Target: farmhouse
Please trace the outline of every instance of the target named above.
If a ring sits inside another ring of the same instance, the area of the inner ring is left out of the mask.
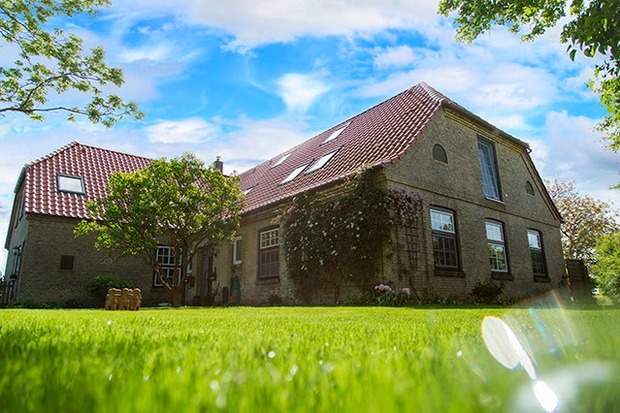
[[[390,224],[368,269],[372,284],[389,283],[394,288],[406,288],[418,296],[465,298],[478,282],[502,282],[504,295],[515,297],[527,296],[559,287],[564,272],[559,229],[561,218],[530,158],[530,146],[490,124],[425,84],[421,83],[317,135],[240,175],[246,197],[242,224],[232,245],[201,249],[190,266],[186,295],[189,304],[222,303],[261,304],[270,302],[303,303],[289,273],[283,251],[286,234],[279,219],[283,211],[303,194],[331,200],[351,190],[351,178],[363,169],[373,171],[373,181],[381,190],[412,194],[419,200],[419,215],[410,221]],[[74,238],[72,231],[79,220],[86,217],[85,201],[103,196],[108,176],[114,171],[132,171],[145,166],[149,159],[74,143],[25,166],[17,183],[9,233],[5,245],[9,252],[6,275],[13,281],[13,300],[73,302],[86,305],[84,284],[97,275],[113,275],[126,279],[142,290],[144,306],[165,300],[165,293],[150,269],[136,259],[112,255],[94,250],[92,238]],[[356,291],[360,287],[344,281],[336,296],[331,285],[319,286],[309,302],[326,304]],[[173,270],[177,264],[165,245],[156,252],[159,262]]]

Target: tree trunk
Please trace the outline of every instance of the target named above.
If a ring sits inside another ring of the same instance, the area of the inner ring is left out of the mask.
[[[171,290],[172,298],[172,303],[173,307],[179,307],[183,305],[183,300],[182,293],[184,285],[179,286],[175,285],[176,286],[172,286]]]

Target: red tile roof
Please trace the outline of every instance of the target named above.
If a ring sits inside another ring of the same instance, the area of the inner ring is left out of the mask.
[[[246,195],[246,211],[251,211],[317,187],[342,179],[363,167],[371,167],[393,162],[404,155],[443,105],[453,105],[458,109],[466,111],[425,83],[421,83],[361,113],[277,156],[240,175],[242,189],[254,188]],[[323,156],[337,150],[337,152],[323,168],[307,173],[313,164]],[[293,170],[304,165],[309,165],[296,178],[286,183],[281,183]],[[325,142],[329,135],[346,125],[346,127],[336,138]],[[286,154],[290,154],[280,165],[274,166]]]
[[[89,217],[85,201],[105,197],[105,188],[112,173],[117,171],[130,172],[143,168],[151,161],[147,158],[141,157],[85,145],[73,142],[52,153],[26,165],[23,169],[17,184],[16,193],[23,184],[24,190],[24,212],[75,218],[85,218]],[[85,194],[81,194],[62,192],[57,189],[57,178],[58,174],[82,178]]]

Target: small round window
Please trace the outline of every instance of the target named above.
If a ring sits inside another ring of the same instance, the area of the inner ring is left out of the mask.
[[[433,148],[433,159],[440,162],[447,164],[448,163],[446,151],[444,149],[440,144],[435,144]]]
[[[525,185],[526,193],[533,196],[534,195],[534,190],[533,186],[530,181],[526,181]]]

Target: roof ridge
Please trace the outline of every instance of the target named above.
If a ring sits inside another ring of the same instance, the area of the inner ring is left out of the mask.
[[[270,163],[274,160],[279,158],[289,153],[293,153],[298,148],[306,144],[306,142],[316,138],[321,135],[346,123],[351,123],[356,118],[358,118],[371,111],[381,105],[406,93],[414,93],[417,89],[421,89],[426,95],[437,103],[441,104],[449,102],[453,102],[451,100],[427,84],[427,83],[423,81],[387,99],[381,101],[372,106],[329,127],[304,140],[298,144],[266,160],[239,174],[241,176],[255,171],[261,165]]]
[[[30,162],[25,164],[25,166],[31,166],[44,161],[50,159],[71,148],[75,146],[81,147],[85,147],[90,148],[95,150],[118,154],[123,156],[141,159],[147,160],[151,161],[153,159],[150,158],[110,149],[98,147],[98,146],[83,144],[77,141],[73,141],[45,155]]]

